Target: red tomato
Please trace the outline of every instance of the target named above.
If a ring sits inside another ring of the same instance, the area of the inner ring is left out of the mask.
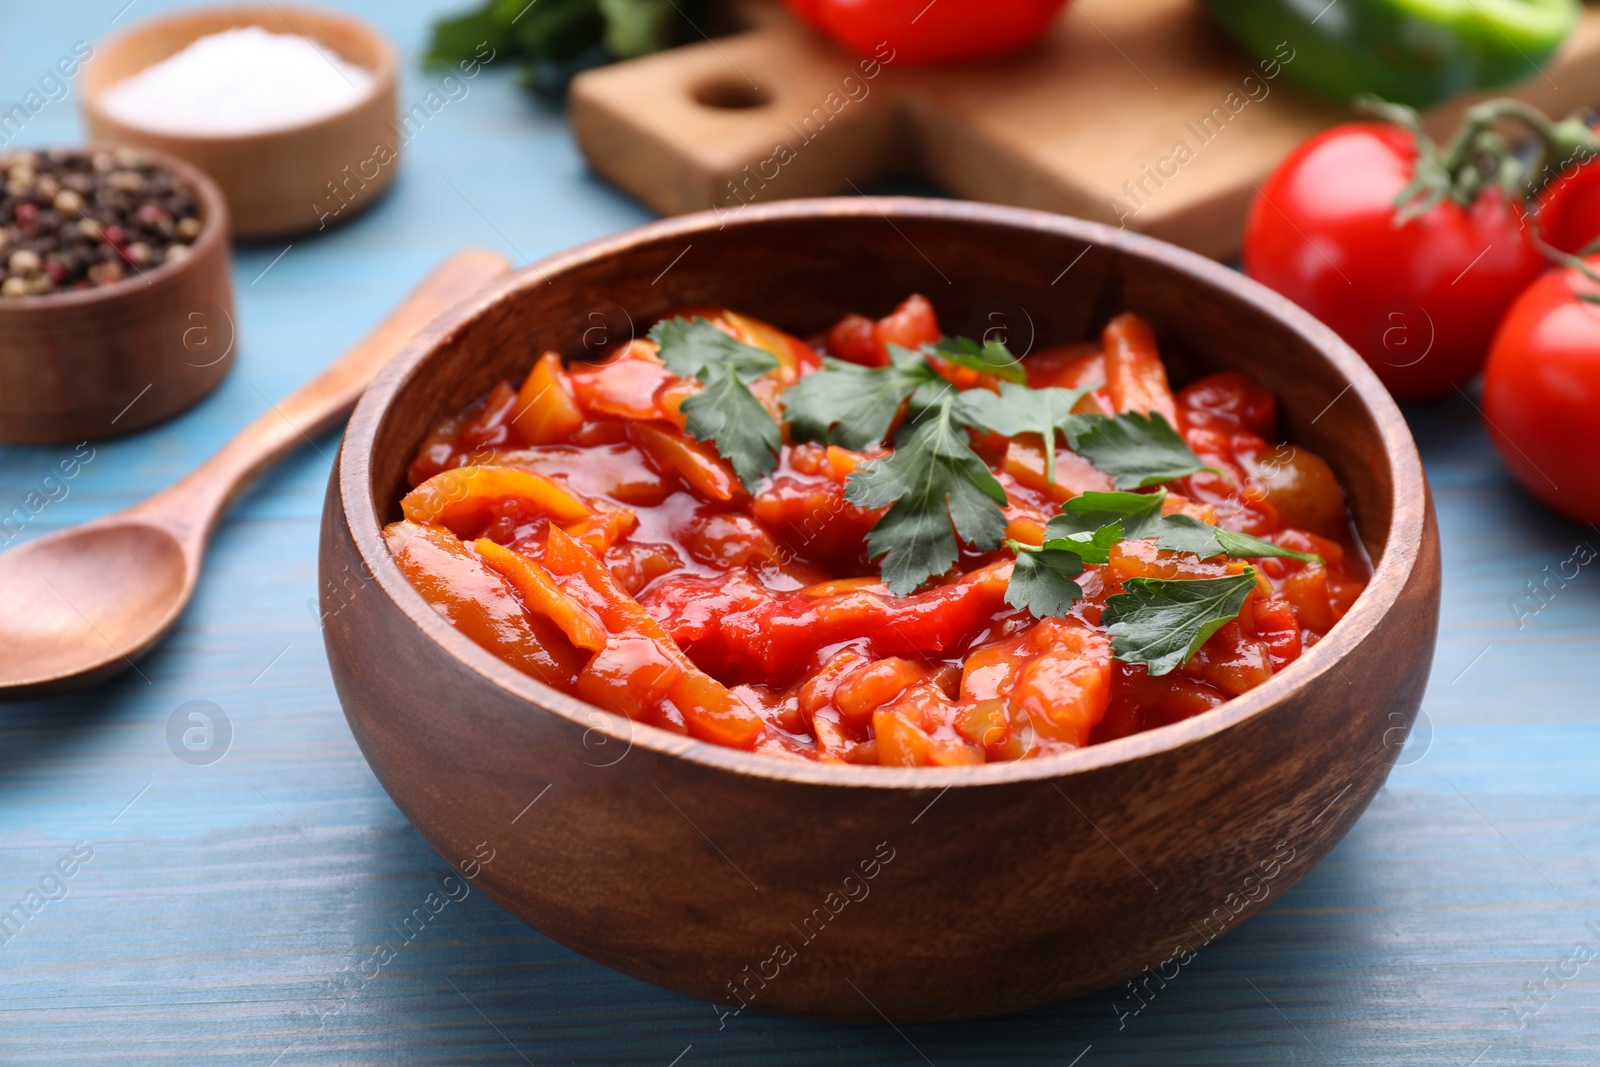
[[[830,354],[834,357],[874,367],[888,366],[890,361],[887,346],[892,344],[914,350],[925,344],[935,343],[941,336],[936,315],[930,302],[919,294],[912,294],[888,315],[875,322],[857,314],[847,315],[829,331],[827,345]]]
[[[1278,424],[1275,394],[1242,373],[1226,371],[1207,376],[1187,386],[1178,396],[1178,401],[1183,410],[1183,425],[1209,429],[1229,430],[1242,429],[1261,437],[1276,439]]]
[[[904,0],[788,0],[789,6],[807,22],[862,56],[872,56],[884,62],[943,63],[990,58],[1019,50],[1038,38],[1054,19],[1066,0]]]
[[[1600,161],[1590,161],[1567,169],[1553,179],[1539,194],[1538,224],[1543,238],[1557,250],[1576,255],[1600,236]]]
[[[1339,125],[1304,142],[1267,178],[1251,208],[1244,235],[1243,266],[1248,274],[1305,307],[1352,344],[1399,399],[1432,398],[1472,379],[1484,363],[1487,342],[1508,305],[1545,268],[1544,260],[1522,233],[1526,217],[1521,202],[1492,187],[1482,191],[1468,207],[1447,198],[1421,216],[1396,227],[1394,198],[1412,179],[1417,150],[1411,133],[1381,122]]]
[[[876,322],[875,331],[878,341],[886,347],[892,344],[915,350],[922,345],[938,341],[941,335],[935,312],[930,302],[919,294],[913,294],[900,304],[888,315]]]
[[[1483,407],[1488,429],[1506,465],[1534,496],[1563,514],[1582,522],[1600,523],[1600,377],[1600,306],[1578,298],[1580,293],[1600,297],[1600,286],[1571,269],[1552,271],[1529,287],[1509,309],[1493,342],[1484,380]],[[1589,264],[1600,267],[1600,257],[1590,257]]]

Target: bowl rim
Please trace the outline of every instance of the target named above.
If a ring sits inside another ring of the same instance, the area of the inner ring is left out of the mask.
[[[542,711],[568,719],[591,733],[657,754],[739,774],[793,783],[920,791],[1057,779],[1178,749],[1258,717],[1288,697],[1330,677],[1348,682],[1337,661],[1365,640],[1399,598],[1422,551],[1428,503],[1422,463],[1402,413],[1370,368],[1336,333],[1284,297],[1224,265],[1160,240],[1098,223],[1036,210],[957,200],[860,196],[787,200],[748,206],[734,216],[708,211],[664,219],[589,242],[533,262],[440,316],[391,360],[359,402],[347,428],[335,466],[345,527],[367,572],[405,615],[467,670]],[[1367,586],[1329,635],[1260,686],[1192,718],[1118,739],[1035,759],[956,767],[901,768],[791,760],[717,745],[635,721],[575,698],[518,671],[449,625],[407,580],[386,548],[370,483],[370,453],[394,399],[429,358],[493,306],[568,269],[664,239],[685,239],[726,227],[760,228],[764,223],[840,217],[971,223],[1026,229],[1156,259],[1210,287],[1225,290],[1300,334],[1334,364],[1377,427],[1394,488],[1389,528]]]
[[[161,169],[167,170],[193,188],[202,208],[202,232],[190,246],[190,254],[180,260],[161,263],[109,285],[80,290],[67,290],[19,298],[0,298],[0,315],[18,316],[59,312],[64,309],[84,308],[125,299],[137,300],[139,295],[154,293],[160,285],[188,270],[198,269],[212,250],[231,241],[230,218],[225,197],[214,179],[192,163],[159,149],[106,142],[93,142],[80,146],[52,146],[34,149],[18,148],[9,153],[0,152],[0,158],[19,151],[32,151],[41,155],[55,149],[91,155],[99,151],[129,150],[148,157]]]
[[[337,53],[333,45],[316,34],[302,31],[293,23],[296,15],[342,24],[369,41],[378,59],[372,68],[341,55],[344,60],[369,70],[373,77],[367,91],[334,112],[290,125],[238,134],[184,132],[145,125],[109,112],[102,102],[106,93],[123,79],[103,84],[91,75],[80,84],[80,108],[105,126],[132,131],[180,148],[226,145],[260,148],[279,138],[298,137],[309,132],[331,129],[385,95],[393,95],[396,86],[398,59],[394,45],[380,29],[363,19],[338,9],[268,3],[178,9],[132,24],[97,45],[97,57],[113,51],[140,34],[159,32],[162,27],[201,19],[226,19],[229,29],[261,24],[254,19],[277,16],[290,23],[294,33]],[[179,51],[200,38],[196,35],[180,46]]]

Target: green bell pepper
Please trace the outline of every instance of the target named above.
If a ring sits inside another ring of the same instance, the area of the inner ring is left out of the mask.
[[[1201,0],[1216,22],[1242,45],[1259,56],[1271,56],[1284,41],[1295,51],[1283,68],[1296,82],[1344,102],[1364,92],[1419,108],[1434,105],[1462,91],[1494,88],[1517,82],[1535,73],[1564,40],[1580,13],[1577,0]]]

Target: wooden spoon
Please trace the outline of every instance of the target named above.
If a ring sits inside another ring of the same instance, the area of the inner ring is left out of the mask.
[[[346,416],[383,365],[432,319],[506,273],[511,265],[499,254],[469,248],[455,254],[433,271],[379,327],[313,380],[262,415],[183,480],[133,507],[0,553],[0,700],[32,699],[90,684],[127,668],[170,630],[194,591],[210,533],[229,504],[255,478],[292,449]]]

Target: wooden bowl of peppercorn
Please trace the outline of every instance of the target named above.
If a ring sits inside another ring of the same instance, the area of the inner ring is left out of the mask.
[[[16,443],[58,443],[110,436],[147,427],[191,406],[216,387],[233,363],[235,335],[228,253],[228,212],[220,190],[204,173],[178,159],[144,149],[93,147],[15,152],[0,156],[4,188],[0,201],[0,440]]]
[[[425,839],[489,896],[551,938],[625,973],[709,1000],[725,1026],[747,1008],[876,1023],[972,1018],[1015,1011],[1124,982],[1148,969],[1168,982],[1208,944],[1284,894],[1341,840],[1382,786],[1424,694],[1439,615],[1440,565],[1437,529],[1420,459],[1399,409],[1365,363],[1333,332],[1278,294],[1219,264],[1160,241],[1061,215],[960,201],[848,198],[780,202],[664,220],[532,264],[440,317],[385,367],[353,413],[330,478],[321,534],[322,629],[334,682],[354,736],[380,782]],[[383,525],[399,517],[408,463],[432,427],[551,349],[576,356],[596,315],[643,324],[686,307],[730,306],[804,337],[853,312],[886,312],[911,292],[927,293],[950,322],[989,322],[995,308],[1045,346],[1093,338],[1111,315],[1132,310],[1152,324],[1177,384],[1225,369],[1247,374],[1276,393],[1286,438],[1325,457],[1336,473],[1374,572],[1366,589],[1327,636],[1258,687],[1183,721],[1043,758],[972,766],[899,768],[790,760],[727,748],[631,720],[539,683],[458,631],[406,578],[384,542]]]

